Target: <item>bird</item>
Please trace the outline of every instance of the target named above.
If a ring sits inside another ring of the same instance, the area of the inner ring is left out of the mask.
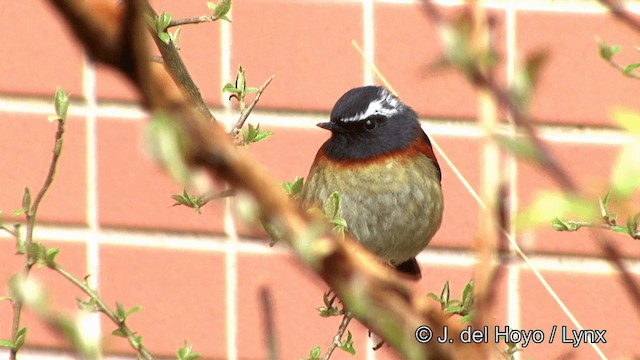
[[[441,182],[441,171],[429,138],[420,125],[416,112],[385,88],[380,86],[364,86],[351,89],[339,98],[332,109],[329,122],[321,122],[316,125],[331,132],[330,138],[320,147],[313,161],[299,198],[303,208],[324,208],[324,203],[333,192],[339,192],[341,203],[339,215],[347,222],[346,231],[382,261],[411,279],[418,280],[423,276],[415,258],[428,244],[438,230],[442,222],[444,205]]]

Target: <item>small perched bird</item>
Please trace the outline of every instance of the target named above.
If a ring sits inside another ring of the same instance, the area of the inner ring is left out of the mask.
[[[441,172],[428,137],[421,128],[415,112],[383,87],[365,86],[349,90],[337,101],[330,115],[330,120],[316,125],[331,132],[331,137],[319,148],[300,196],[303,207],[322,207],[332,192],[339,191],[341,198],[341,217],[346,220],[348,232],[383,261],[415,279],[422,277],[415,256],[426,247],[440,226],[443,212],[443,197],[441,187]]]

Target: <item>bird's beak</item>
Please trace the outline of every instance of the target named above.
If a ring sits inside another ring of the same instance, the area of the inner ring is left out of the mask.
[[[335,124],[331,122],[323,122],[316,124],[319,127],[327,130],[332,131],[335,129]]]

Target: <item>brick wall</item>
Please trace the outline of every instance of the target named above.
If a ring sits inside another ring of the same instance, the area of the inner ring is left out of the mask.
[[[0,5],[3,41],[0,63],[0,201],[5,221],[18,220],[9,214],[19,207],[23,186],[38,189],[47,171],[55,125],[46,121],[57,85],[72,93],[73,101],[59,174],[41,209],[37,238],[62,250],[58,261],[79,276],[89,274],[109,304],[141,305],[144,311],[131,317],[131,324],[154,354],[170,357],[186,338],[208,358],[264,359],[265,355],[258,290],[266,285],[274,295],[277,335],[281,359],[304,358],[314,345],[327,346],[340,319],[323,319],[315,315],[326,287],[298,265],[283,247],[270,248],[252,236],[257,232],[234,222],[225,202],[211,202],[199,216],[189,209],[171,206],[170,195],[183,190],[151,161],[144,148],[145,115],[136,104],[136,94],[114,72],[88,62],[44,0],[21,0]],[[224,119],[226,98],[219,92],[241,63],[248,71],[249,84],[257,86],[273,73],[277,75],[250,120],[276,132],[272,138],[247,150],[280,181],[306,175],[316,150],[328,135],[313,125],[326,118],[333,103],[346,90],[374,79],[350,43],[352,39],[363,45],[406,103],[419,112],[428,131],[476,188],[480,187],[482,135],[475,121],[477,104],[474,90],[455,72],[426,73],[421,69],[440,55],[438,36],[414,2],[406,1],[236,0],[232,24],[218,23],[183,27],[181,52],[205,98]],[[532,113],[541,123],[541,135],[571,175],[582,185],[600,187],[626,137],[615,129],[608,115],[612,105],[638,106],[638,84],[623,77],[599,59],[594,36],[626,46],[620,62],[633,62],[636,35],[587,1],[489,1],[490,12],[497,20],[495,39],[501,55],[499,78],[512,79],[516,62],[535,49],[546,48],[551,55],[532,106]],[[547,228],[518,233],[517,238],[537,267],[586,329],[606,329],[607,343],[599,346],[610,359],[636,352],[640,321],[622,286],[586,232],[556,233]],[[474,259],[472,244],[478,228],[479,207],[448,168],[442,165],[446,208],[442,229],[419,259],[425,275],[419,286],[426,292],[438,292],[447,279],[456,297],[472,275]],[[574,326],[519,258],[509,255],[511,260],[497,284],[497,299],[489,319],[521,329],[542,329],[548,337],[552,325]],[[520,163],[508,177],[520,208],[533,202],[537,190],[555,187],[537,168]],[[27,310],[28,352],[33,358],[64,355],[65,346]],[[79,290],[44,268],[32,273],[46,285],[54,305],[72,312]],[[597,359],[595,351],[587,345],[574,348],[557,340],[552,344],[529,345],[522,356],[540,360],[564,355],[577,359]],[[0,232],[0,284],[20,269],[21,258],[14,256],[14,240]],[[165,10],[177,18],[206,14],[205,0],[167,1],[154,1],[157,10]],[[358,359],[392,359],[395,354],[387,349],[372,353],[364,327],[353,325]],[[636,278],[640,272],[640,248],[626,237],[614,236],[615,242],[628,257]],[[0,301],[0,338],[10,337],[11,304]],[[105,348],[113,354],[132,354],[123,338],[106,337]],[[236,226],[241,230],[238,242],[226,239]],[[109,334],[114,326],[102,319],[102,334]],[[334,359],[353,358],[340,352]]]

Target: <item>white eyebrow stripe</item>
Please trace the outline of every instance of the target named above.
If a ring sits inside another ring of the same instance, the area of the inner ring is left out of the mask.
[[[373,115],[382,115],[388,117],[392,116],[398,113],[399,111],[400,104],[397,98],[387,93],[385,97],[376,100],[371,102],[366,110],[351,117],[341,119],[341,122],[353,122],[365,119]]]

